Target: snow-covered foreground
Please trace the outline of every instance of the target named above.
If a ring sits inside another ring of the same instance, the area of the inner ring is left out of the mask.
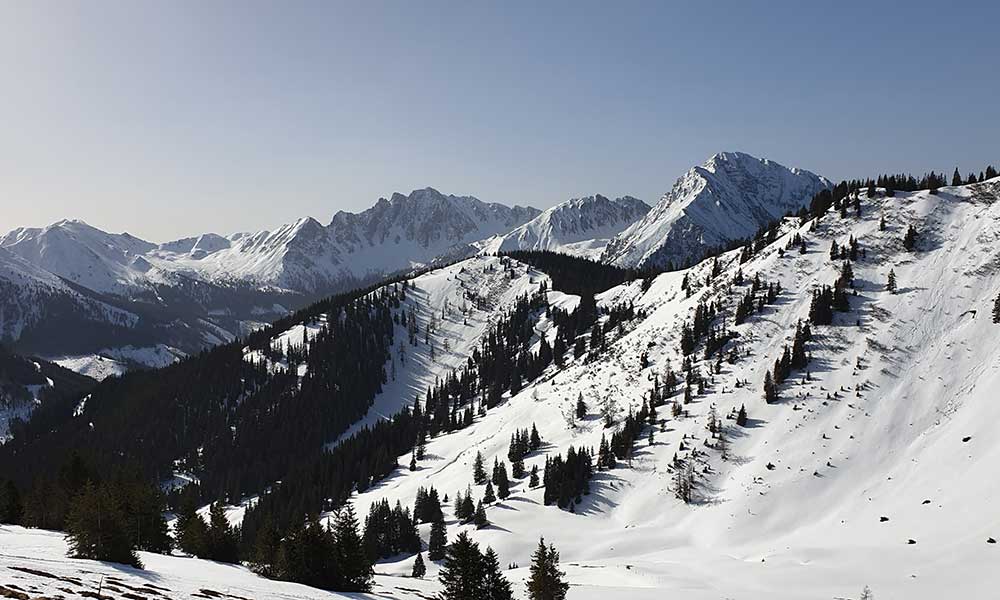
[[[0,596],[19,597],[9,592],[27,593],[29,598],[82,598],[88,593],[94,598],[100,586],[103,598],[126,599],[185,599],[195,597],[205,598],[299,600],[327,600],[337,598],[428,598],[433,582],[391,577],[378,577],[372,594],[335,594],[296,584],[268,580],[257,576],[243,567],[185,557],[139,553],[145,568],[141,570],[117,564],[66,558],[67,544],[61,533],[10,526],[0,526]]]

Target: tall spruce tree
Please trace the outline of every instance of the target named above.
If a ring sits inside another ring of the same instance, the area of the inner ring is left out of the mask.
[[[334,521],[333,530],[335,541],[336,564],[339,571],[338,591],[353,592],[366,592],[370,591],[374,575],[371,561],[365,553],[359,529],[358,521],[352,505],[349,503],[339,510]]]
[[[443,587],[439,596],[440,600],[479,600],[482,596],[485,571],[483,557],[479,550],[478,545],[470,539],[466,532],[461,532],[453,543],[448,546],[445,559],[439,574],[439,579]]]
[[[564,600],[570,585],[564,581],[564,573],[559,570],[559,555],[553,545],[546,546],[542,537],[532,557],[532,563],[530,567],[530,575],[526,585],[530,600]]]
[[[433,561],[441,560],[445,558],[447,543],[447,534],[445,521],[442,516],[433,522],[431,528],[428,545],[428,558]]]
[[[221,503],[215,502],[210,506],[206,553],[204,557],[214,561],[232,563],[238,562],[238,538],[236,533],[229,523]]]
[[[411,573],[411,577],[416,578],[423,578],[426,574],[426,566],[422,556],[422,552],[418,552],[415,559],[412,569]]]
[[[492,548],[488,547],[486,551],[483,555],[484,578],[483,583],[483,600],[512,600],[513,596],[510,583],[503,574],[501,568],[498,556]]]

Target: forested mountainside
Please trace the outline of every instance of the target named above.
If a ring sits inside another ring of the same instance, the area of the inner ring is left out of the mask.
[[[94,386],[96,381],[40,359],[30,359],[10,352],[7,348],[0,346],[0,444],[25,431],[27,422],[37,415],[40,420],[46,417],[35,413],[64,410],[67,405]]]

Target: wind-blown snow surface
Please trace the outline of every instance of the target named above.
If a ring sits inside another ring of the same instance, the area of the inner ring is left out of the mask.
[[[594,259],[599,259],[610,239],[648,213],[650,207],[639,199],[628,196],[612,200],[600,195],[595,195],[566,201],[546,210],[530,221],[508,233],[487,240],[482,244],[484,253],[494,253],[521,250],[541,250],[557,252]]]
[[[790,169],[767,159],[759,159],[740,152],[724,152],[715,155],[699,167],[694,167],[676,181],[672,189],[640,220],[615,237],[607,246],[602,261],[624,267],[665,267],[671,263],[677,266],[686,265],[699,260],[711,249],[726,247],[729,242],[746,238],[775,220],[806,205],[814,194],[831,185],[829,181],[808,171],[795,168]]]
[[[991,598],[1000,584],[998,545],[986,541],[1000,536],[996,466],[999,460],[1000,327],[989,322],[993,301],[1000,289],[1000,178],[982,184],[862,200],[862,217],[829,214],[817,223],[786,222],[778,240],[742,266],[743,278],[782,282],[778,301],[736,328],[741,358],[712,377],[705,393],[684,407],[689,415],[672,419],[666,406],[659,410],[667,429],[637,443],[633,464],[597,473],[590,493],[573,513],[542,505],[542,491],[515,480],[510,498],[487,508],[492,525],[480,531],[458,525],[446,503],[449,539],[462,530],[520,567],[506,572],[522,599],[530,554],[541,535],[558,547],[571,587],[569,598],[802,599],[854,598],[869,584],[878,598],[935,599],[942,597]],[[353,500],[362,520],[372,502],[384,498],[411,506],[418,486],[433,486],[451,498],[471,483],[474,454],[505,460],[511,432],[536,424],[544,446],[525,461],[529,469],[572,445],[596,447],[606,431],[597,414],[600,399],[616,398],[620,415],[638,407],[669,359],[677,370],[679,327],[700,301],[720,301],[730,325],[735,300],[749,284],[735,285],[739,251],[720,256],[722,272],[706,286],[710,263],[657,277],[644,292],[639,281],[610,290],[599,298],[604,306],[630,301],[647,313],[611,337],[608,350],[590,360],[573,360],[559,373],[553,369],[466,429],[431,439],[416,473],[403,468]],[[814,326],[809,381],[800,371],[780,388],[781,402],[767,406],[760,396],[762,378],[791,337],[796,322],[808,315],[811,289],[836,279],[841,263],[828,258],[832,240],[844,244],[853,234],[863,253],[854,264],[857,295],[850,298],[852,313],[838,314],[834,326]],[[707,445],[706,417],[713,403],[722,417],[745,403],[751,420],[745,429],[723,419],[732,447],[729,461]],[[702,452],[694,505],[682,504],[671,492],[672,456],[689,457],[691,447]],[[462,268],[471,271],[490,257],[478,257],[425,277],[408,301],[450,297]],[[376,564],[380,578],[409,573],[412,557]],[[437,589],[435,583],[400,584],[393,597],[415,598]],[[564,417],[581,392],[589,407],[588,416],[571,428]],[[417,390],[434,376],[415,365],[412,375],[397,368],[397,382],[413,381]],[[200,566],[163,576],[151,556],[154,577],[205,579]],[[915,253],[904,251],[901,238],[911,223],[921,232]],[[0,539],[0,554],[11,554],[16,532],[6,529]],[[805,255],[794,247],[780,254],[797,231],[808,241]],[[900,291],[894,296],[883,288],[890,267],[896,272]],[[387,396],[368,419],[398,406]],[[679,287],[686,274],[695,287],[689,299]],[[78,564],[51,557],[52,569]],[[463,325],[450,321],[442,331],[462,331]],[[428,579],[435,578],[438,566],[428,563]],[[412,401],[406,388],[394,402]],[[641,369],[641,354],[648,353],[650,367]],[[537,331],[546,330],[544,315],[539,315]],[[879,231],[879,216],[885,214],[886,231]],[[473,495],[480,499],[484,488],[473,485]]]

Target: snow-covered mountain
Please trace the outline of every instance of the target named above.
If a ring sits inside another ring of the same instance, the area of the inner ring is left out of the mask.
[[[703,258],[709,250],[726,247],[731,242],[749,237],[773,221],[806,205],[814,194],[832,185],[829,181],[808,171],[795,168],[790,169],[768,159],[760,159],[740,152],[723,152],[713,156],[702,165],[691,169],[676,181],[672,189],[642,218],[610,241],[601,260],[621,267],[650,267],[683,266]]]
[[[78,220],[64,220],[43,228],[19,228],[0,238],[0,333],[32,352],[40,352],[95,374],[117,372],[130,362],[159,367],[164,356],[180,356],[230,339],[280,317],[318,297],[359,286],[390,274],[442,259],[460,258],[475,253],[473,242],[511,230],[539,214],[537,209],[482,202],[474,198],[446,195],[430,188],[379,200],[373,207],[358,214],[338,212],[327,227],[308,217],[270,231],[222,236],[211,233],[161,244],[151,243],[126,233],[110,234]],[[62,327],[46,327],[43,335],[36,330],[58,313]],[[86,323],[98,323],[103,333],[97,334]],[[81,332],[87,332],[89,343],[80,345]],[[108,331],[107,323],[124,330]]]
[[[470,196],[444,195],[431,187],[405,194],[395,193],[388,199],[382,198],[372,207],[360,213],[338,212],[327,227],[309,217],[275,230],[214,239],[207,245],[200,238],[190,249],[178,243],[167,244],[152,252],[150,262],[162,269],[185,271],[215,282],[239,281],[246,284],[271,286],[305,294],[322,293],[432,262],[436,259],[472,254],[472,242],[509,231],[539,214],[537,209],[483,202]]]
[[[554,364],[462,428],[432,436],[415,470],[401,468],[351,498],[362,522],[376,501],[412,506],[418,489],[432,486],[443,495],[470,489],[477,500],[486,488],[472,483],[473,464],[478,453],[487,465],[508,459],[511,435],[536,424],[543,444],[524,459],[528,471],[573,448],[598,448],[656,395],[665,395],[652,425],[644,424],[628,456],[595,473],[588,490],[568,511],[544,503],[544,487],[531,486],[528,477],[512,479],[510,496],[486,506],[490,527],[459,523],[449,502],[443,505],[450,541],[461,531],[518,567],[504,571],[521,599],[530,556],[541,534],[559,550],[573,600],[680,597],[702,600],[725,598],[783,600],[856,598],[866,584],[881,598],[991,597],[1000,584],[996,563],[1000,492],[995,472],[1000,456],[1000,361],[1000,327],[990,319],[1000,288],[1000,178],[983,183],[910,193],[862,195],[844,216],[834,209],[817,219],[785,219],[751,251],[733,250],[684,270],[619,285],[597,295],[602,308],[633,306],[634,316],[596,336],[585,332],[581,355],[567,349],[562,365]],[[556,279],[517,261],[480,255],[412,279],[397,313],[411,315],[424,340],[407,347],[405,326],[396,322],[399,349],[386,360],[387,382],[353,430],[384,420],[459,369],[517,296],[546,286],[549,309],[533,311],[527,333],[535,349],[556,338],[555,309],[573,310],[580,298],[552,288]],[[847,310],[833,312],[830,324],[813,322],[804,349],[807,366],[792,369],[769,404],[762,396],[762,384],[794,340],[796,328],[810,321],[816,291],[841,279]],[[61,574],[80,571],[81,563],[64,559],[62,538],[12,528],[0,531],[0,564],[22,563]],[[147,564],[171,590],[190,591],[223,574],[215,563],[149,554]],[[434,595],[439,565],[429,561],[427,580],[402,583],[415,558],[401,555],[376,563],[378,589],[410,600]],[[226,580],[239,594],[310,598],[317,592],[253,578],[244,568],[232,567]],[[707,323],[722,342],[719,353],[705,351],[704,338],[685,358],[680,349],[683,333],[708,306],[716,312]],[[291,324],[271,341],[280,348],[306,339],[302,324]],[[54,581],[19,571],[19,582],[48,592]],[[690,474],[693,487],[690,504],[678,498],[678,480]],[[100,564],[84,563],[87,582],[99,580]],[[671,393],[662,388],[669,370],[681,380]],[[141,585],[142,573],[123,571],[129,585]],[[903,242],[911,225],[917,234],[911,250]],[[749,415],[743,424],[734,418],[742,406]],[[576,417],[578,399],[585,404],[584,416]],[[846,253],[830,258],[834,243]],[[886,287],[892,271],[898,289]],[[842,280],[849,259],[852,279]],[[396,463],[409,464],[409,450]],[[428,525],[419,526],[426,544]]]
[[[595,195],[566,201],[544,211],[532,220],[504,234],[487,240],[482,244],[484,252],[493,253],[520,250],[545,250],[595,259],[599,258],[610,239],[646,214],[651,208],[641,200],[628,196],[611,200],[601,195]]]

